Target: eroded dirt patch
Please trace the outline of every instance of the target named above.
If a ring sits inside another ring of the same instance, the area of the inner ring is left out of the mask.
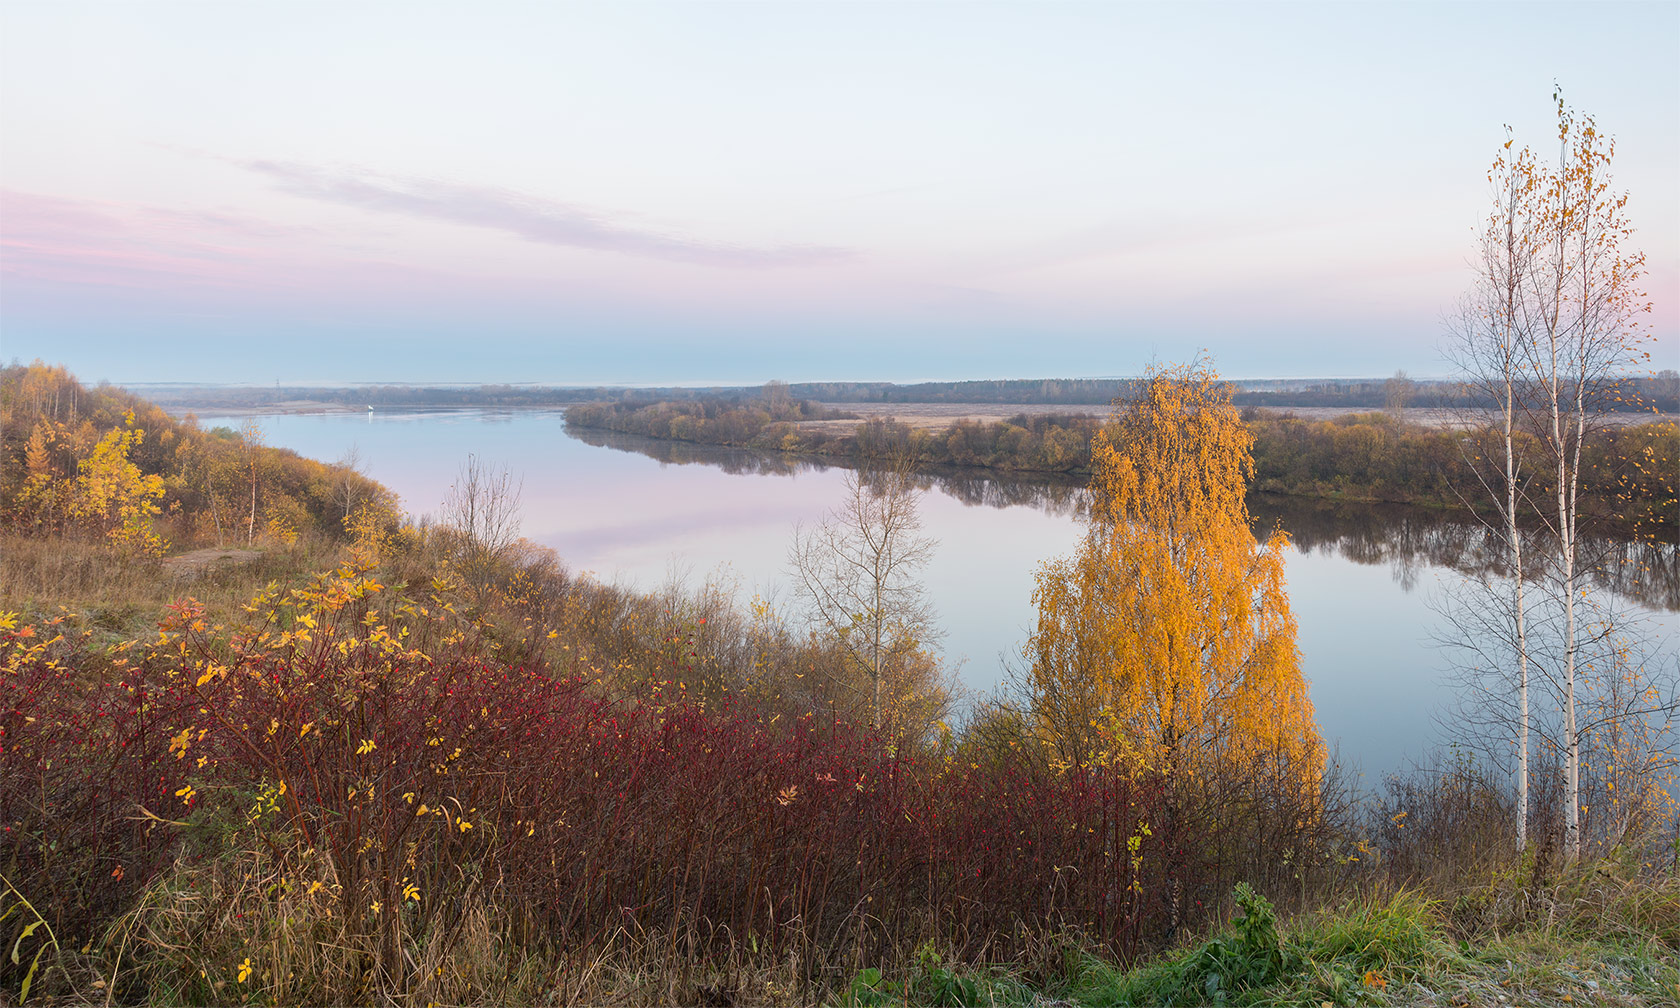
[[[162,561],[166,571],[176,578],[192,578],[200,576],[214,566],[243,564],[259,559],[263,553],[259,550],[206,548],[166,558]]]

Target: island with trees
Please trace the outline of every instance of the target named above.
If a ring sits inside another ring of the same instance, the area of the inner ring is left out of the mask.
[[[859,461],[877,457],[904,456],[919,465],[969,467],[1008,473],[1091,475],[1091,447],[1106,421],[1095,413],[1023,413],[996,421],[959,420],[948,425],[905,422],[890,416],[857,417],[811,401],[787,399],[788,388],[776,386],[754,395],[709,396],[676,401],[585,403],[566,408],[567,426],[580,430],[608,430],[662,439]],[[1249,406],[1240,412],[1254,439],[1255,470],[1251,490],[1348,501],[1405,503],[1438,508],[1487,508],[1475,475],[1492,415],[1480,408],[1464,411],[1458,424],[1409,422],[1403,412],[1388,410],[1347,413],[1332,419],[1313,419]],[[1680,462],[1680,427],[1669,421],[1598,424],[1581,438],[1581,501],[1626,528],[1653,532],[1678,527],[1673,473]],[[1621,382],[1606,382],[1602,397],[1629,401]],[[1537,444],[1536,431],[1517,431],[1515,438]],[[1556,473],[1539,473],[1542,484]]]

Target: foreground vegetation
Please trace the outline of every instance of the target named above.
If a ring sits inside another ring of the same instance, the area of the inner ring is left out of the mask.
[[[186,601],[147,639],[96,646],[100,628],[70,614],[7,625],[0,709],[5,940],[20,956],[0,963],[7,996],[179,1003],[601,1003],[1026,1003],[1045,996],[1087,1003],[1450,1003],[1512,995],[1516,1003],[1663,1003],[1680,982],[1680,884],[1672,854],[1632,837],[1585,864],[1567,867],[1543,849],[1518,859],[1508,845],[1509,796],[1469,768],[1373,800],[1235,775],[1185,785],[1112,766],[1068,766],[1008,709],[985,710],[961,728],[890,740],[760,675],[799,650],[787,640],[736,653],[705,630],[732,617],[723,605],[668,615],[635,598],[601,599],[588,583],[541,588],[564,611],[549,630],[505,587],[482,609],[441,579],[415,592],[374,580],[402,562],[388,553],[377,567],[351,564],[292,589],[260,592],[242,625],[219,626]],[[1293,923],[1277,932],[1239,882],[1271,896]]]
[[[0,959],[0,999],[73,1003],[1029,1004],[1290,1003],[1659,1003],[1680,995],[1680,877],[1665,807],[1642,799],[1574,865],[1543,843],[1518,856],[1510,842],[1511,795],[1467,762],[1368,796],[1266,749],[1228,748],[1217,761],[1132,759],[1111,744],[1076,755],[1033,695],[951,716],[950,689],[926,665],[904,666],[887,682],[877,717],[873,682],[834,638],[800,632],[761,601],[739,604],[725,585],[681,586],[647,597],[572,575],[553,553],[515,538],[490,540],[470,527],[403,524],[371,487],[353,508],[257,469],[257,506],[233,541],[258,555],[218,568],[187,568],[157,553],[214,540],[234,500],[171,454],[135,455],[159,429],[141,403],[114,410],[103,393],[61,385],[87,432],[53,484],[85,503],[98,445],[128,442],[126,485],[165,484],[132,525],[70,502],[48,523],[24,491],[30,445],[7,455],[8,533],[0,559]],[[1560,835],[1556,791],[1535,797],[1534,836]],[[0,387],[14,411],[23,382]]]

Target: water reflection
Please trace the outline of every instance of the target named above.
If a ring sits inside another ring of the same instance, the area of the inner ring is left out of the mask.
[[[1452,512],[1385,504],[1352,504],[1255,494],[1248,501],[1259,532],[1281,522],[1302,553],[1325,552],[1362,565],[1389,565],[1396,583],[1410,592],[1417,584],[1420,572],[1432,567],[1449,569],[1474,578],[1502,577],[1510,573],[1501,535],[1481,523]],[[1585,536],[1579,541],[1579,561],[1597,587],[1652,609],[1680,611],[1680,551],[1674,544]],[[1528,531],[1524,551],[1529,558],[1545,556],[1544,537],[1536,530]]]
[[[697,464],[714,466],[731,475],[790,476],[800,472],[825,470],[828,465],[797,456],[781,453],[763,453],[742,449],[649,438],[639,435],[603,430],[566,427],[566,434],[588,445],[641,454],[664,464],[684,465]]]
[[[1443,568],[1476,578],[1504,576],[1508,569],[1498,533],[1462,514],[1401,505],[1344,503],[1255,493],[1248,501],[1258,535],[1282,524],[1301,553],[1337,556],[1360,565],[1389,567],[1395,583],[1410,592],[1418,585],[1420,574],[1430,568]],[[1596,586],[1651,609],[1680,612],[1680,550],[1675,544],[1586,536],[1580,542],[1580,558]],[[978,473],[969,469],[938,467],[923,472],[922,483],[966,505],[997,508],[1026,507],[1061,517],[1081,513],[1085,494],[1081,479],[1053,474]],[[662,440],[615,432],[568,429],[567,434],[589,445],[644,455],[665,464],[714,466],[732,475],[787,476],[836,468],[857,468],[850,460],[826,459]],[[1541,537],[1536,533],[1527,548],[1529,556],[1541,556]]]

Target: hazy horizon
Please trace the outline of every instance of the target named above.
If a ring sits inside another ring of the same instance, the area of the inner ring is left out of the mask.
[[[278,382],[279,387],[290,389],[334,389],[380,386],[401,386],[421,388],[468,388],[491,387],[529,388],[641,388],[726,389],[759,387],[770,381],[783,381],[794,385],[830,383],[889,384],[902,387],[922,384],[1003,381],[1111,381],[1143,378],[1141,373],[1106,375],[1037,374],[972,378],[918,377],[899,379],[838,379],[822,377],[773,378],[758,380],[656,383],[626,380],[593,382],[491,381],[357,379]],[[1235,382],[1277,382],[1300,381],[1342,382],[1381,381],[1394,376],[1390,374],[1348,375],[1245,375],[1221,374],[1221,378]],[[195,386],[252,389],[276,387],[274,382],[247,381],[243,382],[156,380],[109,383],[134,388]],[[1452,375],[1408,375],[1404,376],[1413,381],[1453,381]]]
[[[63,363],[87,381],[324,384],[524,381],[563,385],[753,385],[769,379],[895,381],[1129,374],[1203,352],[1230,377],[1444,375],[1443,321],[1473,280],[1467,263],[1490,205],[1486,173],[1507,132],[1548,158],[1555,143],[1552,88],[1617,141],[1612,184],[1631,195],[1632,247],[1645,253],[1657,368],[1680,363],[1680,5],[1668,3],[851,4],[847,3],[391,4],[0,3],[0,357]]]

